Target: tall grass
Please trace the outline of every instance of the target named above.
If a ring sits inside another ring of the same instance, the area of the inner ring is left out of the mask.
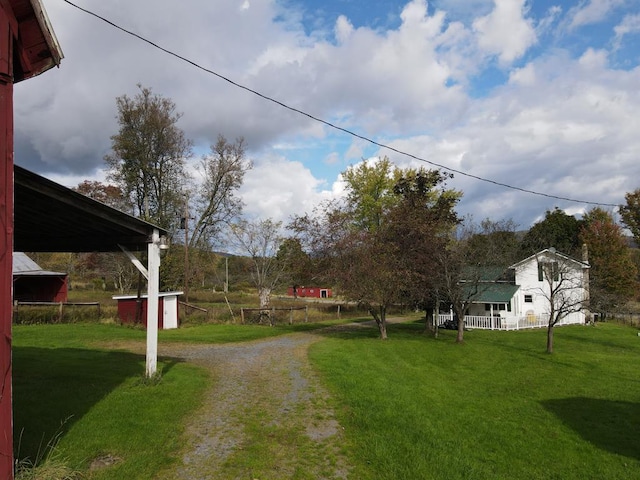
[[[634,329],[604,323],[596,327],[561,327],[556,332],[557,353],[550,355],[544,353],[545,332],[541,330],[512,332],[468,331],[465,345],[455,345],[452,332],[444,331],[438,340],[423,337],[420,324],[390,326],[390,339],[384,343],[374,338],[372,332],[336,336],[313,346],[311,357],[336,395],[340,405],[341,419],[351,442],[357,465],[355,479],[589,479],[637,479],[640,471],[640,386],[636,361],[640,356],[640,339]]]

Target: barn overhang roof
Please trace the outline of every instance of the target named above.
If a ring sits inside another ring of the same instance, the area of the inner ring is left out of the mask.
[[[11,7],[16,20],[16,26],[18,48],[14,49],[16,53],[14,60],[14,83],[30,78],[59,65],[63,56],[61,49],[45,10],[40,0],[6,0],[5,4]]]
[[[166,230],[108,206],[16,165],[14,169],[14,250],[25,252],[94,252],[119,251],[121,245],[131,250],[146,250],[155,229],[161,236],[167,234]]]

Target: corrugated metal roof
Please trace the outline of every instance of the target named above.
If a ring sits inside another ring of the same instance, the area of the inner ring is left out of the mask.
[[[65,273],[55,272],[42,270],[40,266],[23,252],[13,252],[13,276],[65,276]]]

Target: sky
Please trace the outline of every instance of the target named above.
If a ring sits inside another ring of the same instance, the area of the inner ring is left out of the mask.
[[[247,173],[241,192],[247,216],[286,222],[294,215],[310,214],[318,203],[344,194],[340,173],[363,160],[386,156],[399,168],[442,168],[454,174],[447,186],[464,192],[458,211],[475,219],[511,220],[525,230],[555,207],[577,216],[598,205],[610,211],[625,202],[624,195],[640,187],[640,4],[638,0],[245,0],[135,0],[88,1],[42,0],[63,52],[61,66],[14,86],[15,163],[71,188],[86,180],[106,181],[104,156],[110,152],[112,135],[118,133],[116,97],[137,95],[139,84],[173,101],[182,116],[177,124],[194,143],[194,165],[221,133],[230,141],[243,136],[254,168]],[[112,24],[146,39],[148,43],[123,31]]]

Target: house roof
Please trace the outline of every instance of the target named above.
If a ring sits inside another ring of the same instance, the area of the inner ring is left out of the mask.
[[[14,169],[14,250],[25,252],[93,252],[120,251],[119,244],[131,250],[145,250],[156,228],[161,236],[168,234],[165,230],[101,203],[16,165]]]
[[[520,287],[521,286],[510,283],[489,283],[481,283],[477,285],[478,292],[473,299],[473,303],[508,303]],[[469,288],[476,287],[469,285]]]
[[[43,270],[38,264],[24,253],[22,252],[13,252],[13,276],[66,276],[66,273],[47,271]]]
[[[590,268],[589,264],[576,259],[557,251],[553,248],[548,248],[530,256],[525,259],[518,262],[511,266],[510,268],[514,269],[531,261],[539,259],[541,257],[554,257],[566,262],[572,263],[583,268]]]

